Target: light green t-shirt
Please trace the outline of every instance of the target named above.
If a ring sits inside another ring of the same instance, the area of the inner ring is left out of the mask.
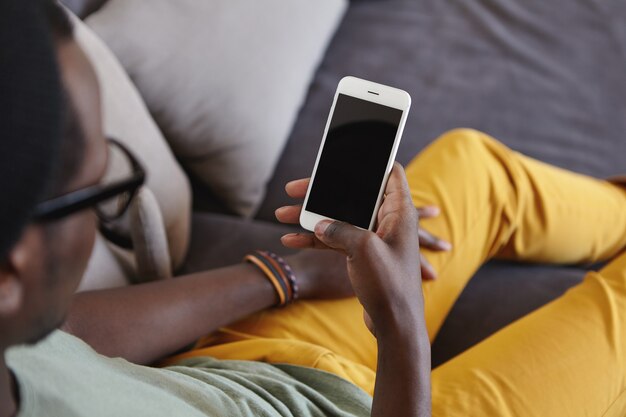
[[[85,416],[93,417],[150,416],[225,416],[229,417],[246,416],[370,416],[371,397],[353,384],[328,372],[290,365],[274,365],[265,363],[244,361],[222,361],[206,357],[189,359],[167,368],[154,368],[132,364],[120,358],[110,358],[100,355],[80,339],[61,331],[56,331],[37,345],[10,348],[7,354],[7,364],[17,377],[21,398],[19,417],[36,416],[57,416],[62,417]]]

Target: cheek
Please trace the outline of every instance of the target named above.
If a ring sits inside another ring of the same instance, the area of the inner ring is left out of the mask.
[[[67,243],[65,253],[63,253],[64,263],[67,267],[66,274],[71,275],[68,279],[74,283],[76,288],[85,271],[93,249],[97,226],[97,221],[96,217],[92,211],[87,211],[70,220],[72,223],[68,228],[67,234],[65,239]]]
[[[53,279],[58,289],[63,292],[63,295],[72,295],[76,290],[85,271],[94,245],[97,223],[96,216],[90,211],[86,211],[69,218],[59,227],[57,237],[56,248],[53,249],[56,267],[55,276]]]
[[[27,293],[28,314],[25,321],[32,330],[30,340],[34,342],[60,325],[71,303],[72,299],[86,268],[94,242],[97,222],[93,213],[86,211],[49,226],[45,235],[42,235],[41,244],[36,257],[30,265],[29,275],[40,278],[31,280]]]

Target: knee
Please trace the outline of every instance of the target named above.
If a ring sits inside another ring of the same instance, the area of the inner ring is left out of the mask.
[[[477,130],[464,128],[449,131],[442,135],[433,142],[407,166],[407,175],[412,176],[418,176],[426,174],[437,176],[442,182],[445,178],[455,182],[468,182],[472,184],[480,183],[489,183],[498,178],[507,178],[507,173],[512,159],[510,150],[490,136]]]
[[[484,158],[484,155],[490,153],[493,148],[500,144],[498,141],[485,133],[474,129],[466,128],[457,128],[449,131],[443,134],[434,141],[431,146],[441,152],[452,152],[462,157],[475,158],[479,157]]]
[[[440,162],[457,171],[465,167],[472,170],[476,170],[480,167],[489,167],[500,166],[509,160],[510,150],[495,139],[487,134],[477,130],[466,128],[460,128],[446,132],[438,138],[425,150],[430,153]]]

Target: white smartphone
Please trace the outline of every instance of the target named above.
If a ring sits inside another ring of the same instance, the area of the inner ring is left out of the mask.
[[[406,91],[349,76],[341,79],[337,88],[300,216],[300,223],[303,228],[313,231],[316,224],[323,219],[340,220],[364,229],[373,230],[389,175],[392,169],[411,103],[410,95]]]

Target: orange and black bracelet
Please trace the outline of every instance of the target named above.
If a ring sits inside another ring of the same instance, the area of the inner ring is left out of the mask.
[[[272,284],[278,295],[279,299],[277,306],[282,307],[292,302],[298,298],[298,287],[296,278],[294,272],[284,259],[272,252],[258,250],[245,256],[244,261],[251,263],[260,269]]]

